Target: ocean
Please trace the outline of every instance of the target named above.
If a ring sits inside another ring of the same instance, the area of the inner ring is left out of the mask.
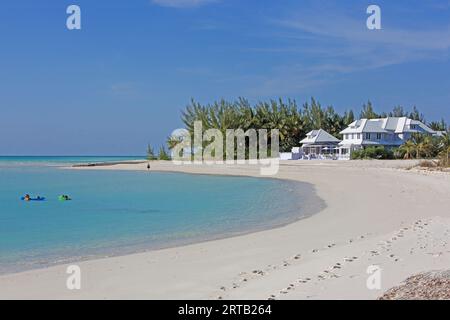
[[[64,166],[81,163],[135,160],[140,158],[130,157],[0,157],[0,273],[15,272],[74,261],[139,252],[221,238],[279,226],[295,221],[318,211],[321,202],[309,184],[273,179],[203,175],[194,175],[178,173],[115,171],[107,170],[66,170]],[[44,202],[25,202],[20,199],[25,195],[46,197]],[[73,201],[59,202],[58,195],[68,194]]]

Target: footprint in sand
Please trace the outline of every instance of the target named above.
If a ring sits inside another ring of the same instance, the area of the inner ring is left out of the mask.
[[[264,271],[260,270],[253,270],[252,272],[254,275],[263,276],[265,275]]]
[[[297,283],[302,284],[308,283],[311,279],[310,278],[306,278],[302,279],[304,278],[299,278],[295,281],[297,281]]]
[[[372,256],[377,256],[381,254],[377,251],[374,250],[370,251],[370,252]]]
[[[358,259],[358,257],[345,257],[344,260],[346,262],[353,262],[353,261]]]

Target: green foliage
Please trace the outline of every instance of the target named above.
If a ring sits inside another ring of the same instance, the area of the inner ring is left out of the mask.
[[[370,119],[374,119],[380,117],[377,113],[375,113],[372,103],[369,101],[368,100],[367,104],[364,104],[361,112],[360,117],[362,120],[363,118]]]
[[[181,119],[193,139],[194,121],[201,121],[203,131],[210,129],[219,129],[225,138],[226,129],[241,129],[245,131],[252,129],[278,129],[280,133],[280,152],[289,152],[294,147],[299,146],[299,142],[311,131],[317,129],[323,129],[336,137],[341,138],[339,132],[355,120],[354,110],[348,110],[341,115],[331,106],[322,106],[316,99],[312,98],[299,107],[295,100],[287,100],[280,99],[257,103],[253,106],[245,98],[240,98],[233,102],[222,100],[209,104],[203,105],[193,100],[182,112]],[[359,159],[386,159],[399,158],[410,159],[420,157],[435,157],[443,151],[439,144],[440,139],[415,136],[399,149],[386,149],[382,147],[370,147],[360,151],[353,152],[352,158]],[[363,107],[359,117],[370,119],[389,116],[398,117],[406,116],[424,122],[424,117],[415,106],[409,114],[402,106],[395,106],[391,112],[378,114],[369,100]],[[173,149],[180,140],[169,138],[167,142],[169,149]],[[432,124],[434,130],[447,127],[443,120]],[[269,151],[271,142],[269,137],[268,146]],[[227,150],[223,150],[225,158]],[[204,147],[210,143],[204,142]],[[245,144],[248,148],[248,140]]]
[[[439,158],[439,162],[440,166],[446,167],[450,167],[450,133],[448,130],[447,132],[440,140],[438,146]]]
[[[351,153],[351,159],[354,160],[362,159],[364,158],[363,156],[364,150],[356,150]]]
[[[206,105],[202,105],[192,100],[182,113],[182,120],[187,130],[193,135],[195,121],[201,121],[203,130],[213,129],[220,129],[224,136],[227,129],[241,129],[245,131],[252,129],[278,129],[280,133],[280,152],[288,152],[294,147],[298,146],[301,141],[309,131],[321,128],[333,135],[339,138],[339,132],[349,124],[354,121],[354,115],[353,111],[346,112],[343,116],[339,115],[332,106],[324,107],[313,98],[304,104],[302,108],[299,108],[295,100],[271,100],[267,102],[260,102],[253,106],[245,99],[241,98],[234,102],[230,102],[223,100]],[[177,142],[169,139],[170,147],[172,148]],[[270,151],[270,138],[267,145]]]
[[[402,106],[397,106],[393,108],[392,112],[389,113],[389,116],[392,117],[407,117],[408,115],[404,110]]]
[[[448,127],[444,119],[441,119],[439,122],[435,121],[429,123],[430,128],[436,131],[447,131]]]
[[[441,137],[433,137],[425,135],[415,134],[403,145],[399,148],[397,154],[396,152],[396,157],[403,159],[430,159],[439,158],[439,164],[442,166],[449,166],[450,143],[449,132]]]
[[[419,112],[416,106],[414,106],[412,111],[409,115],[409,119],[410,118],[414,120],[420,121],[424,123],[425,123],[425,118],[423,114]]]
[[[165,147],[163,146],[161,146],[159,150],[158,159],[161,160],[166,161],[171,160],[170,156],[167,152]]]
[[[393,159],[394,157],[394,153],[392,150],[384,148],[383,146],[372,146],[368,147],[364,148],[366,149],[357,150],[352,153],[352,159]]]
[[[154,152],[154,151],[153,147],[149,144],[148,143],[147,150],[147,160],[154,161],[152,160],[157,160],[157,158]]]

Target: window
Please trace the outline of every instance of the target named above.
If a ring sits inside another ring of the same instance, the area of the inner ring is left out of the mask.
[[[370,140],[371,138],[371,134],[370,133],[366,133],[365,135],[365,139]]]
[[[376,138],[377,140],[381,140],[382,136],[382,134],[381,133],[377,133]]]
[[[354,134],[351,134],[351,139],[354,139]]]
[[[358,132],[357,137],[358,140],[361,139],[361,134],[359,133]]]

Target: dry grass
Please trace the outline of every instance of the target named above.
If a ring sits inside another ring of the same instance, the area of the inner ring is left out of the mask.
[[[450,300],[450,271],[434,271],[415,275],[409,278],[402,284],[387,291],[379,300]]]
[[[434,168],[438,167],[439,163],[435,161],[431,160],[421,160],[418,165],[419,167],[424,168]]]

